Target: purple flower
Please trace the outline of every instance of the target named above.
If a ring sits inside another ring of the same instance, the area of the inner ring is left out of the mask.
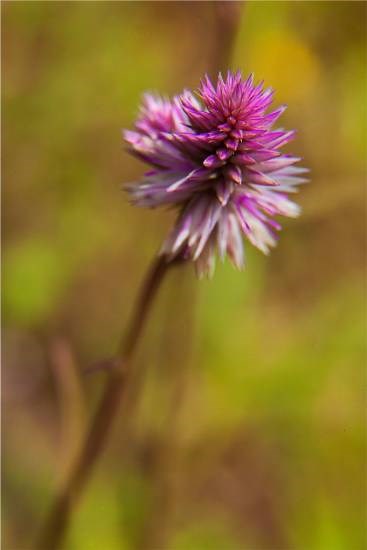
[[[275,244],[280,224],[273,217],[277,215],[297,217],[300,208],[288,198],[288,193],[296,192],[299,184],[306,181],[301,175],[308,170],[293,165],[301,159],[280,152],[280,148],[294,137],[294,131],[272,128],[286,106],[267,113],[272,101],[273,90],[263,88],[263,82],[255,86],[252,74],[244,81],[240,72],[233,74],[229,71],[225,81],[220,74],[215,87],[206,75],[201,84],[198,94],[200,102],[189,90],[170,100],[146,93],[134,131],[124,131],[130,152],[153,167],[140,182],[126,186],[135,205],[149,207],[168,205],[178,208],[179,214],[173,229],[163,245],[162,251],[170,260],[179,255],[194,260],[199,274],[211,274],[214,268],[216,248],[222,260],[227,254],[239,269],[244,265],[243,235],[266,255]]]

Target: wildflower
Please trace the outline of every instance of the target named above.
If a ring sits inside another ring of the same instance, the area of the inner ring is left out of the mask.
[[[220,73],[215,87],[207,75],[202,81],[196,98],[188,89],[171,101],[151,94],[146,94],[134,130],[123,132],[130,152],[152,166],[141,182],[127,185],[133,204],[145,207],[172,206],[178,208],[178,218],[161,251],[171,260],[179,255],[194,261],[199,274],[212,274],[214,267],[216,249],[223,260],[227,254],[238,269],[244,266],[243,236],[266,255],[276,243],[277,233],[282,227],[273,217],[277,215],[295,217],[300,213],[299,207],[288,198],[288,193],[296,192],[299,184],[306,181],[302,176],[306,169],[294,166],[300,159],[280,152],[280,148],[293,138],[295,132],[271,128],[285,109],[284,105],[271,112],[267,112],[272,102],[273,90],[263,88],[263,83],[254,84],[253,74],[244,81],[240,72],[234,74],[229,71],[225,81]]]

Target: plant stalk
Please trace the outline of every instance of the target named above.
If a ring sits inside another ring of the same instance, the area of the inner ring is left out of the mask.
[[[233,57],[234,48],[241,16],[241,11],[245,3],[244,0],[218,0],[211,3],[214,19],[213,23],[212,44],[212,50],[209,62],[209,73],[215,81],[220,71],[225,76],[227,70],[231,68],[231,64]]]
[[[106,446],[111,429],[128,384],[131,362],[153,302],[159,288],[169,268],[181,260],[175,260],[170,262],[163,256],[159,256],[153,264],[141,288],[129,325],[126,337],[122,339],[113,366],[110,370],[104,391],[100,402],[93,418],[80,452],[65,486],[61,493],[56,497],[42,530],[36,549],[41,550],[56,550],[61,547],[65,535],[74,509],[90,477],[94,465]]]

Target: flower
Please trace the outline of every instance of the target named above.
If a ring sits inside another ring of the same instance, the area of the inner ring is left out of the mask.
[[[146,93],[134,131],[125,130],[124,135],[130,152],[153,167],[140,182],[126,186],[134,204],[145,207],[172,206],[178,209],[178,218],[161,251],[170,260],[180,255],[195,262],[199,275],[213,273],[216,248],[222,260],[227,254],[238,269],[244,266],[243,235],[266,255],[276,243],[277,233],[282,227],[273,217],[277,215],[296,217],[301,210],[287,195],[296,191],[299,184],[306,181],[302,175],[307,169],[294,166],[300,159],[280,152],[280,148],[292,139],[295,132],[271,128],[285,109],[284,105],[271,112],[267,112],[272,102],[273,91],[269,88],[264,89],[263,82],[256,85],[252,74],[244,81],[240,72],[234,74],[229,71],[225,81],[219,73],[216,85],[205,75],[198,92],[199,100],[188,90],[170,100]]]

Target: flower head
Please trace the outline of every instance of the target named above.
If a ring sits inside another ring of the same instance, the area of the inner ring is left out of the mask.
[[[280,225],[273,217],[277,215],[296,217],[299,213],[299,207],[288,199],[288,194],[297,191],[297,185],[306,181],[302,176],[306,169],[293,166],[301,159],[280,152],[280,148],[294,137],[294,131],[274,130],[273,126],[286,107],[267,112],[272,102],[273,90],[263,88],[263,83],[254,84],[253,74],[244,81],[240,72],[234,74],[229,71],[225,81],[220,74],[215,86],[207,76],[202,80],[197,99],[189,90],[170,100],[146,93],[134,131],[125,130],[124,135],[130,151],[152,167],[141,182],[127,186],[133,202],[139,206],[152,207],[170,205],[179,209],[178,218],[161,251],[171,259],[179,255],[194,260],[199,274],[211,273],[214,268],[216,248],[223,259],[227,254],[239,269],[244,265],[243,235],[266,255],[275,244]]]

